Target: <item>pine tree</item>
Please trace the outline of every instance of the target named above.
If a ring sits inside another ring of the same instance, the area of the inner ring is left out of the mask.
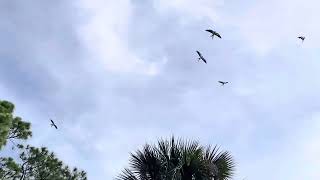
[[[31,128],[31,124],[22,120],[22,118],[13,116],[15,105],[8,101],[1,101],[0,99],[0,150],[7,142],[7,140],[12,140],[10,141],[17,139],[21,140],[25,140],[32,136],[32,133],[30,129]]]
[[[26,180],[30,179],[43,180],[87,180],[86,174],[84,171],[80,171],[76,168],[72,169],[72,170],[67,166],[55,156],[53,152],[49,152],[45,147],[40,148],[36,148],[28,145],[25,147],[22,145],[18,145],[20,153],[18,162],[21,163],[17,163],[11,158],[0,158],[0,179],[14,180],[15,179]]]

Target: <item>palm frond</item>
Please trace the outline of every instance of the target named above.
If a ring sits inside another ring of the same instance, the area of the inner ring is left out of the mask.
[[[153,148],[146,144],[143,150],[144,151],[138,151],[134,154],[131,155],[132,159],[130,161],[131,168],[133,169],[133,172],[139,174],[140,179],[149,179],[156,180],[162,177],[158,176],[161,175],[162,166],[161,162],[157,153]]]
[[[216,166],[218,170],[218,175],[217,173],[218,180],[227,180],[231,178],[234,173],[235,169],[235,163],[233,159],[233,158],[229,152],[225,151],[226,152],[219,153],[217,157],[214,159],[214,163]]]
[[[121,172],[123,173],[119,175],[116,179],[117,180],[138,180],[138,179],[133,172],[128,169],[126,169]]]
[[[232,177],[235,165],[232,157],[229,152],[220,152],[219,147],[215,146],[213,148],[201,146],[198,141],[183,140],[179,139],[177,140],[173,137],[168,140],[160,139],[157,144],[152,146],[147,144],[142,149],[131,155],[130,164],[130,168],[124,170],[118,178],[118,180],[183,180],[187,179],[206,180],[228,180]]]

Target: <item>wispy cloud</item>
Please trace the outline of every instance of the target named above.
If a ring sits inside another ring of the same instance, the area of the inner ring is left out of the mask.
[[[83,0],[78,4],[81,10],[87,13],[87,15],[82,25],[78,31],[79,38],[81,39],[88,49],[93,62],[96,60],[102,61],[105,65],[106,70],[116,72],[127,73],[125,72],[152,75],[156,75],[161,67],[165,62],[160,59],[155,62],[150,62],[150,60],[143,59],[130,50],[128,46],[128,36],[132,35],[130,31],[129,26],[133,12],[132,2],[128,0],[124,0],[117,3],[111,1],[93,0],[95,1]]]

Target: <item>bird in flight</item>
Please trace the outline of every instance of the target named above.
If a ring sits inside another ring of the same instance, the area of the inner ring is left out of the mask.
[[[305,37],[303,36],[298,36],[300,37],[296,37],[302,40],[303,43],[305,39]]]
[[[55,127],[55,129],[58,129],[53,120],[50,119],[51,123],[51,126]]]
[[[206,31],[211,33],[211,36],[213,40],[214,36],[216,36],[220,38],[221,40],[221,35],[215,31],[211,30],[212,29],[207,29]]]
[[[199,56],[198,61],[202,60],[203,61],[206,63],[207,63],[206,60],[199,51],[196,51]]]
[[[223,86],[228,83],[230,82],[221,81],[217,81],[222,84],[220,85]]]

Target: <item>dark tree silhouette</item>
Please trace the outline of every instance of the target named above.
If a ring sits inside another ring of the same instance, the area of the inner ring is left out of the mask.
[[[122,173],[116,178],[119,180],[213,180],[227,180],[232,177],[234,170],[234,161],[231,155],[226,151],[221,152],[215,145],[212,149],[210,146],[206,147],[202,146],[196,141],[185,141],[179,140],[176,142],[173,136],[170,140],[159,140],[157,145],[152,146],[147,144],[142,150],[138,150],[135,154],[131,154],[129,168],[124,169]]]

